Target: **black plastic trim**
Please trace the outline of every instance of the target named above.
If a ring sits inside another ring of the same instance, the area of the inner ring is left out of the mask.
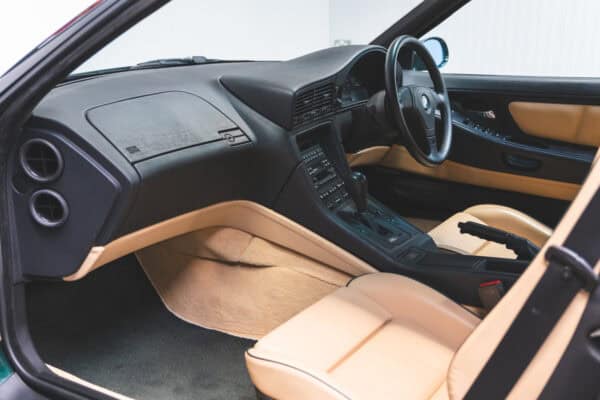
[[[296,128],[293,122],[294,106],[297,98],[305,91],[326,84],[339,84],[338,79],[341,76],[364,56],[372,52],[385,52],[384,48],[377,46],[353,45],[325,49],[288,61],[277,63],[261,63],[250,66],[241,71],[226,73],[219,79],[223,86],[239,99],[257,112],[266,117],[278,125],[288,130]],[[320,121],[314,119],[311,123]],[[322,116],[326,118],[331,114]]]

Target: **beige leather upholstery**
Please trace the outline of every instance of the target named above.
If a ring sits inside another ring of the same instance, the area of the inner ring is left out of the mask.
[[[384,274],[371,274],[352,281],[347,289],[342,288],[296,316],[260,341],[247,354],[247,362],[251,377],[258,388],[278,399],[360,399],[397,398],[462,399],[503,337],[519,311],[547,268],[544,254],[548,246],[562,244],[600,185],[600,164],[596,162],[582,189],[554,232],[518,281],[481,323],[477,324],[477,319],[435,291],[406,278]],[[538,397],[558,364],[581,318],[590,295],[582,290],[574,298],[509,394],[507,399],[534,399]],[[440,370],[449,359],[451,363],[445,377],[440,376]],[[595,267],[596,274],[600,269],[600,261]],[[460,345],[461,338],[467,339]]]
[[[572,200],[578,192],[580,185],[572,183],[551,180],[478,168],[448,160],[436,167],[426,167],[415,160],[404,146],[393,145],[378,165],[388,168],[402,170],[412,173],[431,177],[437,179],[517,192],[564,200]]]
[[[492,204],[484,204],[471,207],[464,211],[456,214],[429,232],[430,235],[438,247],[462,254],[507,258],[516,258],[516,254],[503,245],[492,242],[467,234],[461,234],[458,226],[458,222],[474,222],[486,225],[509,232],[528,239],[539,247],[543,246],[552,233],[552,230],[543,224],[523,213],[511,208]]]
[[[581,186],[577,184],[557,181],[495,171],[478,168],[448,160],[436,167],[425,167],[413,158],[405,147],[398,145],[390,146],[376,146],[363,149],[355,153],[346,154],[349,166],[354,167],[369,165],[380,165],[388,168],[401,170],[438,179],[492,188],[512,191],[565,200],[572,200]]]
[[[376,273],[360,277],[311,306],[260,340],[246,355],[248,370],[255,385],[265,394],[276,399],[412,399],[447,398],[446,377],[453,355],[479,322],[478,318],[432,289],[413,280],[394,274]]]
[[[600,136],[598,129],[600,122],[600,106],[565,104],[526,102],[511,102],[509,106],[509,110],[515,121],[522,131],[535,136],[566,142],[597,147],[600,143]]]
[[[91,249],[83,263],[74,274],[64,277],[64,281],[74,281],[82,278],[99,267],[126,255],[184,234],[212,227],[227,227],[246,232],[313,259],[323,264],[353,276],[377,271],[353,255],[295,222],[259,204],[247,201],[228,201],[190,212],[158,223],[118,238],[104,246],[96,246]]]
[[[487,316],[460,348],[453,360],[448,376],[448,390],[451,399],[459,399],[464,396],[489,358],[546,269],[547,265],[544,259],[544,254],[547,247],[553,245],[562,245],[567,236],[589,202],[600,186],[600,164],[596,163],[578,195],[549,239],[521,277],[506,295]],[[587,292],[581,291],[573,300],[509,395],[508,399],[533,399],[538,397],[554,370],[569,342],[585,308],[589,297]],[[600,268],[600,262],[594,267],[597,274]]]
[[[348,163],[351,167],[355,167],[368,165],[372,165],[380,163],[386,155],[389,150],[389,146],[374,146],[367,148],[363,149],[355,153],[347,154],[347,159]]]

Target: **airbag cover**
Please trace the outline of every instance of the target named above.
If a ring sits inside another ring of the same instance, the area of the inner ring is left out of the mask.
[[[224,139],[220,132],[236,129],[236,125],[216,108],[201,98],[185,92],[177,92],[173,91],[143,96],[124,100],[93,108],[87,112],[88,121],[97,129],[132,163],[181,149]]]

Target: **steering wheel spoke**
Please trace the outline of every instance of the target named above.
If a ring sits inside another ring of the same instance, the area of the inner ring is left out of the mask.
[[[437,141],[437,137],[435,131],[435,129],[434,129],[427,133],[426,137],[429,150],[428,156],[436,156],[439,154],[439,150]]]
[[[413,100],[413,96],[411,92],[410,87],[403,87],[398,90],[398,103],[403,111],[412,109],[414,107]]]
[[[436,92],[435,90],[431,90],[431,96],[434,101],[434,109],[438,109],[445,104],[446,104],[447,100],[445,94]]]

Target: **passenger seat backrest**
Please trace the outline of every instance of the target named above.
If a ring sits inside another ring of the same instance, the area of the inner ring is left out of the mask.
[[[582,188],[553,234],[522,276],[484,320],[478,326],[458,350],[451,364],[447,378],[448,390],[450,399],[462,399],[500,342],[516,316],[544,273],[547,266],[544,256],[545,251],[549,245],[562,245],[573,227],[599,187],[600,183],[600,163],[594,163],[592,170]],[[509,399],[533,399],[538,397],[554,371],[568,345],[586,306],[589,294],[582,290],[571,303],[528,367],[510,392]],[[594,268],[598,272],[600,263]]]

